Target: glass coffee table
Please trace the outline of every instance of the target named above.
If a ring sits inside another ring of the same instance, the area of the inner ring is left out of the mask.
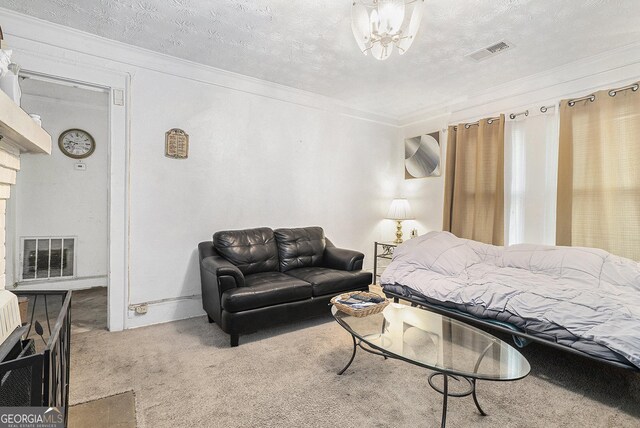
[[[422,309],[392,302],[380,313],[359,318],[343,313],[333,306],[332,313],[337,322],[352,335],[353,343],[353,352],[348,364],[337,373],[341,376],[353,361],[358,347],[367,352],[389,358],[400,360],[435,371],[428,378],[429,385],[443,396],[443,405],[441,426],[445,428],[448,397],[463,397],[471,395],[480,414],[486,416],[478,401],[476,394],[476,384],[477,380],[496,381],[513,381],[526,377],[530,371],[530,364],[515,348],[486,332],[451,318]],[[450,380],[466,383],[463,391],[452,390]]]

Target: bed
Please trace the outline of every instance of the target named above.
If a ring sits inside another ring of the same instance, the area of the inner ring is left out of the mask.
[[[539,342],[606,363],[633,370],[640,370],[640,263],[613,255],[602,250],[590,248],[545,246],[525,244],[500,247],[459,238],[447,232],[432,232],[408,241],[396,248],[393,259],[380,279],[386,296],[408,301],[462,320],[490,327],[513,335],[516,346],[524,346],[530,341]]]

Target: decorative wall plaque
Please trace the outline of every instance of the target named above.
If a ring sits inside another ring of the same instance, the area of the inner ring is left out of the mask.
[[[165,156],[175,159],[184,159],[188,158],[189,142],[189,135],[179,128],[173,128],[165,133]]]
[[[426,177],[437,177],[441,175],[440,159],[441,155],[439,136],[439,131],[411,138],[405,139],[405,179],[421,178]]]

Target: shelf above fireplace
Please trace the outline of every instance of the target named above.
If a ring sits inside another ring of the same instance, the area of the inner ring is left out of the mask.
[[[20,152],[50,154],[51,152],[51,136],[40,126],[25,112],[8,97],[4,92],[0,91],[0,131],[1,141],[15,146]]]

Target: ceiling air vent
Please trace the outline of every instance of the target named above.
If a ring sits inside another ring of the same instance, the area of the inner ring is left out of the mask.
[[[467,55],[467,56],[476,61],[481,61],[513,47],[514,46],[512,43],[503,40],[484,48]]]

